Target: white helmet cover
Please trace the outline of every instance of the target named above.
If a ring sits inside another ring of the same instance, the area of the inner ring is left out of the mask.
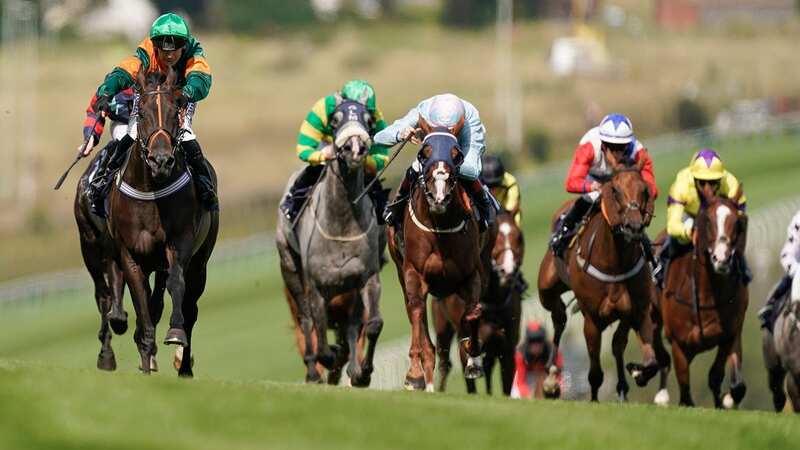
[[[443,94],[433,97],[429,112],[429,121],[431,126],[438,127],[442,127],[451,128],[457,125],[461,119],[465,117],[465,109],[463,101],[455,95],[451,94]]]
[[[625,115],[613,113],[608,115],[603,118],[598,127],[601,141],[614,144],[626,144],[630,143],[634,140],[633,127],[631,121]]]

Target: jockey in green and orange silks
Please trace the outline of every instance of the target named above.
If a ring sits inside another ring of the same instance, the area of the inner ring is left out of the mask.
[[[319,178],[324,163],[335,158],[333,143],[334,131],[330,124],[331,115],[343,100],[350,100],[363,104],[372,116],[372,129],[368,130],[371,136],[387,127],[381,112],[377,107],[374,88],[365,80],[350,80],[344,84],[341,90],[321,98],[315,103],[301,124],[297,139],[296,150],[298,158],[308,164],[295,180],[280,206],[281,211],[290,221],[294,219],[310,189]],[[365,167],[366,176],[368,182],[384,167],[388,158],[389,146],[374,144],[370,148]],[[370,196],[376,208],[378,221],[382,223],[382,212],[388,195],[377,180],[371,187]]]
[[[200,201],[208,210],[216,209],[218,204],[210,170],[191,126],[197,103],[208,96],[212,82],[212,75],[202,46],[190,33],[188,24],[180,15],[168,13],[157,18],[152,25],[149,36],[140,43],[133,55],[126,58],[108,74],[97,90],[94,109],[98,112],[108,112],[111,99],[119,92],[134,85],[136,74],[143,70],[146,74],[158,72],[165,74],[171,69],[176,72],[178,85],[181,89],[176,101],[178,107],[184,110],[181,137],[181,147],[185,159],[191,170]],[[118,141],[107,165],[101,165],[89,191],[92,202],[92,209],[97,215],[105,216],[103,202],[110,185],[111,176],[124,160],[124,155],[137,136],[135,109],[131,118],[128,135]]]

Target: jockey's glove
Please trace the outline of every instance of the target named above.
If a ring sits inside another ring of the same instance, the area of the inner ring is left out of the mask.
[[[111,96],[107,94],[103,94],[103,95],[98,96],[93,108],[96,113],[101,112],[110,113],[111,109],[110,104],[112,100]]]
[[[178,108],[182,109],[186,107],[190,102],[189,98],[182,92],[178,93],[175,99],[175,103]]]

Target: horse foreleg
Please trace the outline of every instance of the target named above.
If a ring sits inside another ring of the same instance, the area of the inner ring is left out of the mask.
[[[406,302],[406,311],[411,327],[411,340],[409,352],[410,365],[405,380],[404,385],[407,390],[420,390],[427,389],[430,379],[426,380],[423,365],[423,340],[426,333],[425,326],[425,307],[427,291],[421,278],[413,269],[407,269],[401,279]]]
[[[729,394],[733,403],[734,407],[738,406],[741,402],[745,395],[747,390],[743,375],[742,366],[742,352],[741,337],[739,334],[736,338],[728,356],[728,366],[730,370],[730,390]]]
[[[207,278],[206,266],[202,262],[194,265],[187,274],[188,283],[183,304],[184,325],[187,337],[187,346],[183,347],[177,347],[175,355],[175,364],[180,377],[190,378],[193,377],[193,367],[195,362],[192,345],[192,333],[198,317],[198,302],[205,289]],[[160,306],[163,308],[163,298]],[[158,282],[158,275],[156,279]]]
[[[695,406],[691,395],[690,376],[690,364],[694,356],[692,352],[685,351],[678,343],[677,340],[672,340],[672,356],[675,369],[675,373],[680,392],[680,405],[690,407]]]
[[[655,351],[653,347],[654,324],[650,312],[651,301],[643,311],[639,322],[633,324],[636,331],[642,354],[642,364],[628,363],[627,367],[638,387],[645,387],[649,381],[659,373],[661,367],[656,358]]]
[[[540,267],[538,281],[539,299],[545,309],[550,312],[554,328],[553,340],[554,352],[554,356],[558,354],[559,347],[561,338],[566,326],[567,320],[567,309],[560,296],[569,289],[559,278],[556,270],[554,257],[551,252],[547,252]]]
[[[440,300],[434,299],[431,305],[431,311],[433,319],[434,330],[436,334],[436,350],[438,358],[438,376],[436,389],[440,392],[445,392],[446,390],[448,376],[452,368],[450,353],[455,330],[447,319],[443,305]]]
[[[479,296],[481,291],[480,276],[476,273],[471,283],[467,283],[463,290],[462,288],[460,297],[465,307],[464,312],[460,320],[461,326],[459,332],[459,336],[461,340],[464,353],[466,354],[467,360],[465,368],[465,377],[468,379],[476,379],[484,376],[483,365],[481,359],[481,344],[479,334],[481,311],[481,307],[479,301]]]
[[[95,288],[95,298],[100,318],[100,327],[98,333],[98,339],[101,344],[101,349],[98,355],[97,364],[97,369],[112,371],[116,369],[116,359],[111,344],[112,335],[109,324],[108,314],[111,309],[112,295],[111,291],[101,275],[98,277],[93,276]]]
[[[787,381],[787,390],[791,399],[792,406],[795,413],[800,413],[800,375],[796,374],[789,374]]]
[[[316,361],[327,369],[332,369],[336,355],[329,345],[327,333],[328,327],[327,308],[326,301],[322,294],[312,287],[309,290],[307,298],[309,303],[313,327],[316,331],[317,346]]]
[[[122,271],[117,263],[114,259],[110,259],[107,266],[107,277],[111,295],[111,307],[108,313],[108,318],[111,329],[118,335],[122,335],[127,331],[128,325],[128,313],[124,310],[123,299],[124,281]]]
[[[708,377],[708,386],[712,393],[714,402],[716,408],[723,408],[723,403],[721,392],[721,386],[724,379],[725,371],[725,365],[733,344],[732,340],[726,340],[719,343],[715,358],[709,370]],[[726,398],[724,406],[729,409],[734,406],[732,399]]]
[[[487,351],[483,363],[483,368],[485,379],[486,391],[487,395],[492,395],[492,374],[495,364],[497,360],[497,354],[493,351]]]
[[[348,313],[346,328],[346,345],[349,356],[349,361],[347,369],[347,374],[350,379],[353,386],[362,387],[368,386],[368,382],[364,384],[362,368],[358,356],[358,341],[361,335],[363,326],[364,308],[363,301],[359,298],[354,301]]]
[[[367,341],[367,348],[363,359],[361,362],[361,375],[356,383],[361,386],[369,386],[374,368],[374,358],[377,342],[383,327],[383,320],[380,313],[379,304],[381,289],[379,278],[379,274],[375,273],[367,282],[363,289],[362,288],[360,297],[364,307],[366,321],[364,333]],[[350,351],[357,352],[354,349]]]
[[[785,407],[787,397],[784,387],[786,372],[775,350],[774,335],[767,330],[763,330],[762,343],[762,348],[765,364],[768,374],[768,385],[772,393],[773,405],[776,412],[781,412]]]
[[[155,328],[151,320],[149,309],[149,300],[151,292],[148,281],[148,274],[143,273],[142,269],[133,259],[126,249],[122,249],[121,264],[126,283],[130,291],[137,317],[137,326],[134,338],[140,353],[140,370],[145,374],[151,374],[151,361],[154,355],[155,341]]]
[[[170,319],[170,327],[164,340],[164,344],[169,345],[179,345],[185,347],[189,344],[185,327],[185,318],[183,312],[183,305],[186,289],[185,272],[191,252],[191,245],[187,248],[167,248],[166,254],[169,265],[168,277],[166,281],[166,285],[171,297],[173,307]]]
[[[588,374],[588,378],[591,388],[591,401],[598,402],[598,393],[603,381],[604,376],[600,362],[600,357],[602,341],[602,330],[596,325],[591,317],[587,315],[584,318],[584,335],[590,360],[590,369]]]
[[[617,328],[614,333],[612,343],[612,351],[615,359],[617,371],[617,380],[616,391],[619,401],[627,401],[627,395],[629,391],[629,386],[626,378],[626,374],[624,362],[624,353],[627,346],[630,327],[628,323],[620,321]]]
[[[659,389],[654,399],[654,403],[660,406],[664,406],[668,405],[670,400],[667,385],[668,377],[671,363],[671,359],[664,345],[662,334],[663,324],[661,320],[660,314],[654,305],[652,314],[654,326],[653,344],[657,360],[660,367]]]
[[[506,396],[510,396],[512,388],[516,369],[514,357],[515,353],[515,341],[506,340],[503,347],[502,353],[500,356],[500,362],[502,386],[503,392]]]

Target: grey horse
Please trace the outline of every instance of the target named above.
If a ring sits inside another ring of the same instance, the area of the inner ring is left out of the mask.
[[[328,382],[337,382],[343,359],[348,362],[347,372],[353,386],[368,386],[373,369],[375,346],[383,325],[379,309],[380,286],[379,274],[385,244],[385,227],[378,224],[371,199],[365,195],[354,205],[354,201],[365,187],[364,167],[371,142],[369,122],[371,118],[364,105],[346,100],[338,106],[332,116],[330,125],[334,132],[334,146],[336,158],[328,162],[294,228],[287,218],[279,214],[276,237],[285,289],[298,333],[298,341],[307,370],[306,381],[312,383],[322,382],[319,365],[330,370]],[[329,324],[336,328],[338,346],[328,345],[327,332]],[[333,318],[332,308],[345,311],[344,321]],[[360,359],[363,350],[358,344],[366,337],[366,351]],[[289,181],[287,191],[298,174],[296,172]]]
[[[795,413],[800,413],[800,278],[795,275],[789,297],[783,304],[775,321],[772,333],[765,327],[762,342],[764,358],[768,373],[768,383],[773,395],[773,403],[775,410],[779,412],[783,410],[787,399],[787,390]],[[784,390],[784,380],[786,380],[786,391]]]

